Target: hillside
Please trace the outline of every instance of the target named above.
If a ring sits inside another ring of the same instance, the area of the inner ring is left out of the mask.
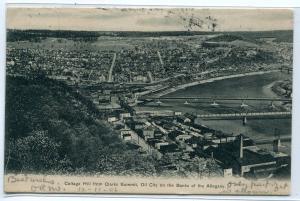
[[[237,40],[244,40],[244,38],[240,36],[238,36],[227,34],[221,34],[223,35],[218,35],[215,37],[211,38],[205,41],[221,42],[231,42]]]
[[[277,42],[293,42],[293,30],[285,30],[263,31],[251,31],[229,32],[211,32],[189,31],[174,31],[150,32],[128,31],[113,32],[107,31],[78,31],[56,30],[27,30],[7,29],[7,41],[14,41],[35,40],[39,40],[47,37],[64,38],[73,38],[74,40],[78,40],[82,39],[86,41],[94,41],[98,37],[102,36],[132,37],[149,37],[172,36],[187,36],[220,34],[229,35],[233,35],[239,38],[245,38],[249,39],[254,40],[261,38],[275,38]]]
[[[153,175],[155,171],[153,158],[140,155],[136,150],[132,150],[118,138],[118,135],[100,120],[96,120],[96,116],[91,109],[80,101],[70,89],[53,81],[45,79],[26,80],[22,78],[15,78],[7,77],[6,106],[6,157],[5,166],[7,172],[19,172],[23,170],[36,173],[43,172],[68,173],[88,173],[90,172],[118,174],[125,174],[124,171],[130,170],[136,174],[149,175]]]

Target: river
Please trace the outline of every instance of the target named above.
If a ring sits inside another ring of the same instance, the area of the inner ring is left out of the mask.
[[[215,81],[185,88],[166,95],[165,96],[187,97],[191,96],[214,97],[218,96],[235,97],[243,98],[244,97],[278,97],[271,89],[272,84],[277,81],[291,78],[290,74],[279,72],[273,72],[264,74],[239,77]],[[258,120],[248,119],[247,124],[243,125],[241,120],[220,120],[206,121],[202,120],[198,122],[214,129],[220,130],[226,133],[233,133],[234,135],[242,133],[256,140],[269,138],[273,138],[275,131],[282,136],[287,137],[291,136],[291,119],[262,119]],[[217,106],[211,106],[213,100],[204,101],[193,103],[184,104],[185,100],[163,100],[160,109],[172,110],[185,112],[198,113],[226,113],[246,111],[270,111],[279,110],[279,103],[275,103],[275,108],[271,108],[271,101],[260,102],[256,101],[251,101],[243,102],[249,106],[247,107],[241,107],[242,101],[219,101]]]
[[[175,96],[186,97],[191,96],[214,97],[218,96],[235,97],[279,97],[274,93],[272,92],[271,87],[274,82],[290,78],[291,74],[277,72],[255,75],[221,80],[194,86],[168,94],[167,96]],[[275,128],[277,133],[283,136],[291,136],[291,119],[261,119],[259,120],[248,120],[246,125],[243,125],[241,120],[229,120],[201,121],[201,123],[217,130],[221,130],[228,133],[235,133],[233,134],[243,133],[246,135],[255,139],[269,138],[274,136]],[[190,111],[195,110],[195,112],[210,113],[216,113],[221,111],[221,113],[229,112],[250,111],[260,111],[271,110],[271,102],[258,102],[250,101],[244,103],[250,106],[243,108],[241,106],[241,101],[230,102],[226,101],[218,102],[219,106],[211,106],[212,102],[192,103],[185,105],[177,101],[173,101],[174,106],[182,111]],[[172,105],[171,100],[168,104]]]

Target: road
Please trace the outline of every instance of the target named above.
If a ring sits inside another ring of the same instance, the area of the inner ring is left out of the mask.
[[[114,65],[115,67],[116,53],[114,53],[113,60],[109,71],[108,82],[112,82],[113,80],[113,76],[112,76]]]

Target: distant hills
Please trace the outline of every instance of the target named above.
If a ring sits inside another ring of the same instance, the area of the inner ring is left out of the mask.
[[[120,32],[98,31],[78,31],[56,30],[23,30],[7,29],[7,41],[14,41],[31,40],[44,38],[49,37],[78,39],[82,40],[91,41],[96,40],[96,38],[101,36],[124,37],[149,37],[172,36],[191,36],[200,35],[217,34],[221,34],[225,35],[220,39],[232,40],[250,39],[267,38],[275,38],[275,41],[280,42],[293,42],[293,30],[287,30],[265,31],[258,31],[226,32],[201,32],[197,31],[193,32],[183,31],[178,31],[150,32],[146,32],[124,31]]]
[[[220,42],[231,42],[237,40],[244,40],[244,37],[230,34],[227,33],[227,34],[220,35],[209,39],[205,41]]]

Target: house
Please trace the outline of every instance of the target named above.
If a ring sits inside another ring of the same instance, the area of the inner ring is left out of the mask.
[[[178,116],[177,119],[178,122],[183,124],[186,123],[191,123],[192,121],[192,120],[184,116]]]
[[[127,141],[131,141],[132,139],[132,138],[131,134],[124,134],[122,137],[123,140]]]
[[[175,111],[174,114],[176,116],[181,116],[182,114],[182,112]]]
[[[127,134],[131,134],[130,135],[134,132],[130,129],[128,129],[124,128],[120,130],[121,138],[123,138],[123,135]]]
[[[102,95],[98,95],[98,100],[99,104],[108,104],[110,101],[110,96],[109,95],[105,95],[101,94]]]
[[[113,103],[118,103],[119,102],[119,98],[116,96],[110,96],[110,102]]]
[[[103,75],[102,74],[99,78],[99,82],[105,82],[106,81],[106,77]]]
[[[156,147],[159,151],[161,147],[161,146],[165,146],[170,144],[167,142],[158,142],[156,143],[155,144],[155,149]]]
[[[134,132],[130,129],[124,128],[120,130],[121,135],[126,134],[131,134]]]
[[[134,82],[147,82],[147,77],[146,76],[138,75],[136,76],[134,76],[133,79]]]
[[[146,125],[142,122],[138,122],[134,121],[132,125],[133,127],[133,129],[138,130],[139,129],[143,129],[145,126]]]
[[[150,138],[148,139],[147,140],[148,144],[154,147],[156,146],[156,144],[164,142],[165,141],[159,140],[161,139]]]
[[[131,116],[131,114],[126,112],[127,113],[121,113],[120,112],[119,117],[122,121],[124,118],[130,118]]]
[[[176,130],[171,131],[168,135],[168,136],[171,140],[175,141],[177,136],[184,134],[183,132]]]
[[[208,132],[204,134],[204,139],[207,140],[212,140],[213,138],[213,134],[214,133]]]
[[[232,168],[224,168],[223,171],[223,177],[231,177],[233,175],[232,170]]]
[[[201,138],[193,135],[193,136],[190,137],[192,138],[187,139],[186,142],[188,145],[192,146],[192,148],[194,148],[198,147],[198,142],[200,142]]]
[[[170,131],[174,129],[174,125],[170,123],[165,123],[161,126],[166,130],[170,130]]]
[[[159,139],[166,140],[166,135],[159,130],[155,130],[154,133],[154,138]]]
[[[190,120],[190,122],[193,122],[194,124],[196,117],[197,119],[197,116],[189,113],[186,113],[184,114],[185,118],[186,118]]]
[[[164,154],[167,153],[171,153],[178,152],[179,150],[178,146],[175,144],[168,144],[164,145],[160,145],[159,151]]]
[[[218,146],[218,144],[211,141],[209,141],[203,140],[205,141],[201,141],[197,143],[197,147],[199,147],[202,151],[203,149],[203,151],[208,149],[209,148],[217,148]]]
[[[116,116],[109,116],[107,120],[109,123],[112,123],[117,121],[118,120]]]
[[[155,128],[153,126],[149,126],[143,129],[143,135],[145,139],[146,140],[150,138],[154,138],[154,136]]]
[[[192,136],[193,135],[182,134],[184,135],[178,135],[175,139],[177,140],[175,141],[182,142],[183,142],[191,138]]]
[[[120,128],[120,133],[121,139],[126,140],[124,141],[128,141],[132,140],[132,135],[133,131],[129,129],[123,128],[121,130]]]

